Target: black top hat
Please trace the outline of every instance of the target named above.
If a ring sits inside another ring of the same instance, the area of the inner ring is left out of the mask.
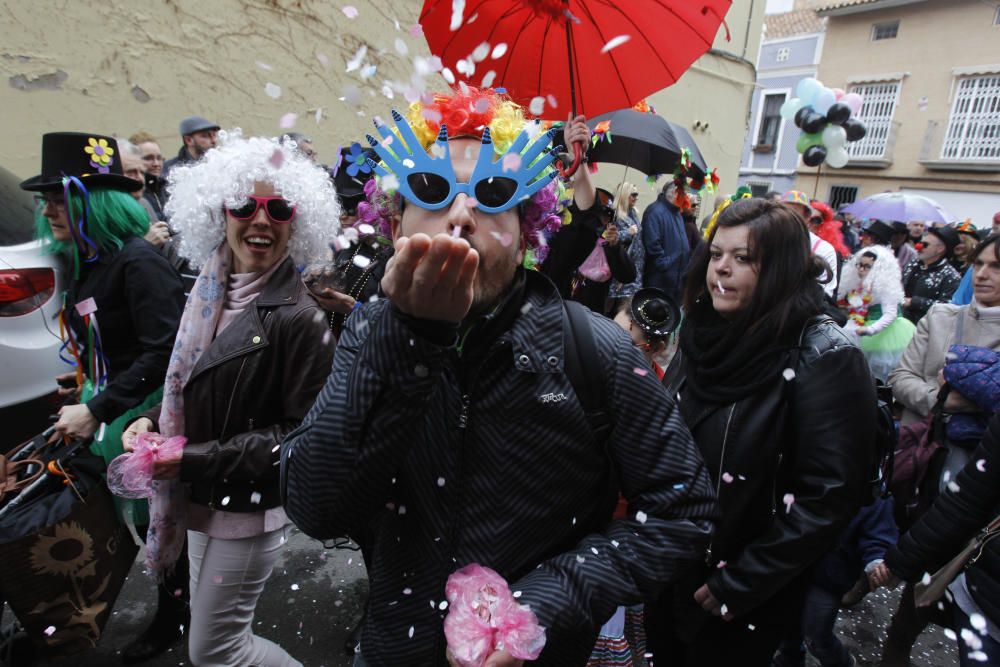
[[[869,235],[880,245],[888,245],[894,232],[893,228],[880,220],[872,220],[867,226],[862,229],[862,233]]]
[[[631,307],[631,315],[634,322],[649,336],[660,338],[664,338],[672,333],[677,327],[680,321],[680,312],[676,302],[659,288],[649,287],[638,290],[632,298]]]
[[[937,236],[945,245],[949,254],[959,244],[960,240],[957,231],[953,228],[949,226],[942,226],[938,227],[931,227],[928,231],[928,233]]]
[[[361,148],[360,144],[355,142],[349,146],[341,148],[339,160],[336,166],[332,167],[334,188],[346,208],[349,203],[356,205],[364,196],[364,184],[375,176],[374,171],[365,159],[370,158],[377,162],[379,159],[373,150]]]
[[[45,191],[61,189],[63,176],[73,176],[79,178],[84,185],[90,187],[101,187],[132,192],[143,188],[142,182],[124,176],[122,169],[118,144],[114,138],[97,134],[70,132],[45,133],[42,138],[42,173],[19,184],[22,189],[32,191]]]

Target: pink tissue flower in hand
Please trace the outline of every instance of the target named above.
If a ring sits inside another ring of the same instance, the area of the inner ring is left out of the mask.
[[[545,643],[545,632],[528,607],[517,603],[504,579],[494,571],[475,563],[455,572],[449,578],[445,589],[450,609],[443,625],[450,653],[454,661],[462,667],[481,667],[495,650],[505,650],[517,659],[533,660],[538,657]]]
[[[153,479],[154,465],[157,461],[176,459],[183,450],[187,440],[182,436],[167,437],[154,432],[142,432],[136,438],[133,452],[120,455],[110,462],[107,469],[107,478],[109,489],[117,496],[130,499],[150,498],[153,494]]]

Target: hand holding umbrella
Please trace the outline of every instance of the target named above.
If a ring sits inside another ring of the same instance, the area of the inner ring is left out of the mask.
[[[574,161],[570,167],[564,171],[560,170],[564,177],[573,174],[576,170],[581,162],[584,151],[584,147],[589,146],[591,135],[591,131],[587,124],[586,117],[582,115],[578,115],[575,117],[570,113],[563,135],[567,146],[573,146]]]

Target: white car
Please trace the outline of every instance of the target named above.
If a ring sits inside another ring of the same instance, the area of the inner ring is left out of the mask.
[[[58,256],[45,252],[41,243],[35,240],[35,207],[31,194],[18,188],[19,178],[0,167],[0,425],[0,451],[4,451],[45,429],[49,424],[48,417],[56,412],[61,402],[57,396],[55,376],[74,369],[60,359],[59,314],[64,283],[63,270]]]

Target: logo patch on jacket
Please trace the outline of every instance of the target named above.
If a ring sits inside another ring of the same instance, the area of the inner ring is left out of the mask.
[[[544,404],[548,403],[552,403],[559,402],[567,400],[567,396],[562,393],[548,393],[539,396],[540,402]]]

